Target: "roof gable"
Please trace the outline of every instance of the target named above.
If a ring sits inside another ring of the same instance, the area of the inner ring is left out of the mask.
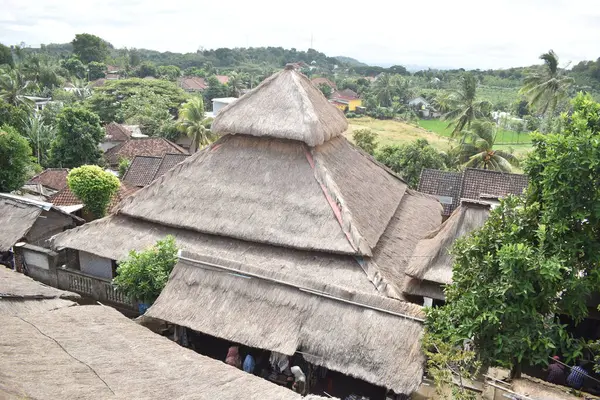
[[[70,169],[64,168],[49,168],[36,175],[27,182],[27,184],[40,184],[49,188],[56,190],[60,190],[67,186],[67,180],[66,180],[69,170]]]
[[[342,112],[334,106],[330,104],[320,91],[304,75],[287,66],[286,69],[275,74],[261,83],[258,87],[244,95],[235,102],[221,109],[212,124],[212,131],[219,134],[244,134],[302,141],[311,146],[316,146],[341,134],[347,129],[348,124]]]
[[[146,186],[161,176],[176,165],[185,160],[190,155],[184,154],[166,154],[162,157],[146,156],[135,156],[123,178],[123,181],[133,186],[142,187]]]
[[[436,196],[441,203],[444,209],[444,215],[450,215],[455,208],[460,204],[462,180],[462,173],[458,172],[436,170],[434,169],[423,169],[420,177],[418,189],[420,192]]]
[[[105,128],[106,135],[104,141],[107,142],[120,142],[129,140],[131,137],[131,132],[124,126],[115,122],[110,122]]]
[[[123,158],[131,160],[136,156],[149,156],[162,157],[168,153],[172,153],[189,154],[186,150],[164,138],[151,137],[149,138],[144,138],[132,139],[127,141],[107,150],[105,153],[105,157],[109,163],[109,164],[114,165],[118,164],[120,159]]]
[[[462,183],[461,198],[476,200],[480,200],[482,195],[490,195],[496,197],[504,197],[509,194],[518,195],[522,195],[528,183],[528,179],[527,175],[506,173],[495,171],[468,168],[464,171],[464,175]]]

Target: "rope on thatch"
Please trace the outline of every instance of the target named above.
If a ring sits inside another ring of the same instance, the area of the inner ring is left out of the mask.
[[[208,261],[201,261],[183,256],[180,250],[178,257],[179,259],[193,263],[196,267],[217,271],[219,270],[231,272],[237,276],[255,278],[297,289],[301,291],[323,297],[340,302],[364,308],[369,309],[423,323],[426,320],[408,315],[396,312],[382,308],[341,298],[341,297],[330,295],[324,292],[304,287],[281,280],[263,276],[249,272],[243,272],[237,269],[228,267],[218,264],[212,263]],[[206,268],[206,266],[210,267],[212,268]]]

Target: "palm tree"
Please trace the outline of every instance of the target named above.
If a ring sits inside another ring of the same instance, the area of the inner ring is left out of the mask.
[[[450,93],[445,91],[440,91],[432,100],[432,104],[436,111],[440,112],[440,113],[444,114],[450,111],[452,104],[452,97]]]
[[[389,107],[392,105],[393,99],[396,94],[396,83],[392,75],[384,73],[381,73],[378,78],[373,85],[373,93],[377,102],[380,106]]]
[[[8,103],[16,106],[22,104],[33,106],[33,101],[24,97],[29,88],[33,86],[33,83],[25,80],[22,74],[18,70],[14,69],[9,71],[0,72],[0,98]]]
[[[229,76],[229,78],[228,85],[231,90],[231,94],[236,97],[240,97],[242,90],[246,88],[246,86],[244,83],[243,77],[239,74],[235,72],[232,72]]]
[[[564,70],[558,69],[559,59],[553,49],[546,53],[542,54],[539,58],[544,61],[544,65],[541,71],[535,72],[527,76],[524,80],[524,84],[519,93],[526,95],[530,105],[537,107],[544,115],[548,110],[553,115],[559,102],[567,96],[568,90],[574,81],[573,78],[566,76]]]
[[[214,136],[207,125],[209,123],[205,116],[203,102],[201,97],[194,97],[183,105],[179,112],[179,119],[177,123],[178,130],[184,133],[192,139],[192,145],[189,151],[194,152],[200,148],[209,144],[214,140]]]
[[[490,102],[478,100],[476,95],[477,83],[475,76],[469,73],[465,73],[461,78],[459,88],[450,93],[451,103],[451,110],[444,115],[445,120],[451,121],[448,127],[455,125],[451,135],[454,136],[462,132],[465,127],[470,128],[471,124],[475,119],[488,117],[491,111],[492,106]]]
[[[83,79],[74,78],[70,81],[73,87],[73,92],[79,100],[84,100],[92,95],[92,90],[88,82]]]
[[[55,137],[56,132],[53,126],[44,123],[41,114],[34,114],[24,121],[24,129],[22,132],[23,136],[29,141],[34,154],[37,158],[38,164],[45,165],[47,161],[49,151],[51,144]]]
[[[496,130],[495,126],[492,122],[478,120],[472,122],[471,129],[463,132],[465,133],[458,149],[459,153],[459,162],[464,164],[465,167],[485,169],[506,172],[512,172],[512,166],[518,166],[518,159],[512,154],[505,151],[493,149],[496,137]]]

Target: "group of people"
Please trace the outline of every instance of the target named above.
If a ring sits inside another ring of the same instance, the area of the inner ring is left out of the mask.
[[[586,368],[586,362],[584,361],[580,362],[577,366],[571,368],[570,372],[567,375],[566,366],[560,361],[560,357],[554,355],[552,363],[548,366],[548,372],[547,381],[554,384],[563,385],[567,385],[573,389],[580,390],[583,386],[585,379],[588,374]]]
[[[292,389],[302,395],[307,395],[307,380],[305,374],[299,366],[290,366],[289,357],[283,354],[273,352],[269,359],[269,363],[272,370],[273,381],[280,375],[286,377],[285,382],[290,383]],[[257,369],[257,362],[253,355],[249,352],[244,356],[243,362],[238,345],[229,347],[225,362],[227,364],[251,374],[260,375],[261,371]]]

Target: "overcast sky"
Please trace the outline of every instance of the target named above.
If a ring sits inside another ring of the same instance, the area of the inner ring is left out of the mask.
[[[552,48],[559,54],[562,64],[600,57],[600,0],[402,0],[366,0],[354,1],[302,0],[298,1],[246,0],[56,0],[0,0],[0,42],[8,45],[23,42],[33,47],[43,43],[63,43],[71,41],[76,33],[86,32],[100,36],[117,47],[133,47],[178,52],[194,52],[199,48],[279,46],[304,50],[310,47],[312,35],[314,48],[330,56],[345,55],[370,64],[412,64],[437,67],[500,68],[536,64],[538,55]]]

